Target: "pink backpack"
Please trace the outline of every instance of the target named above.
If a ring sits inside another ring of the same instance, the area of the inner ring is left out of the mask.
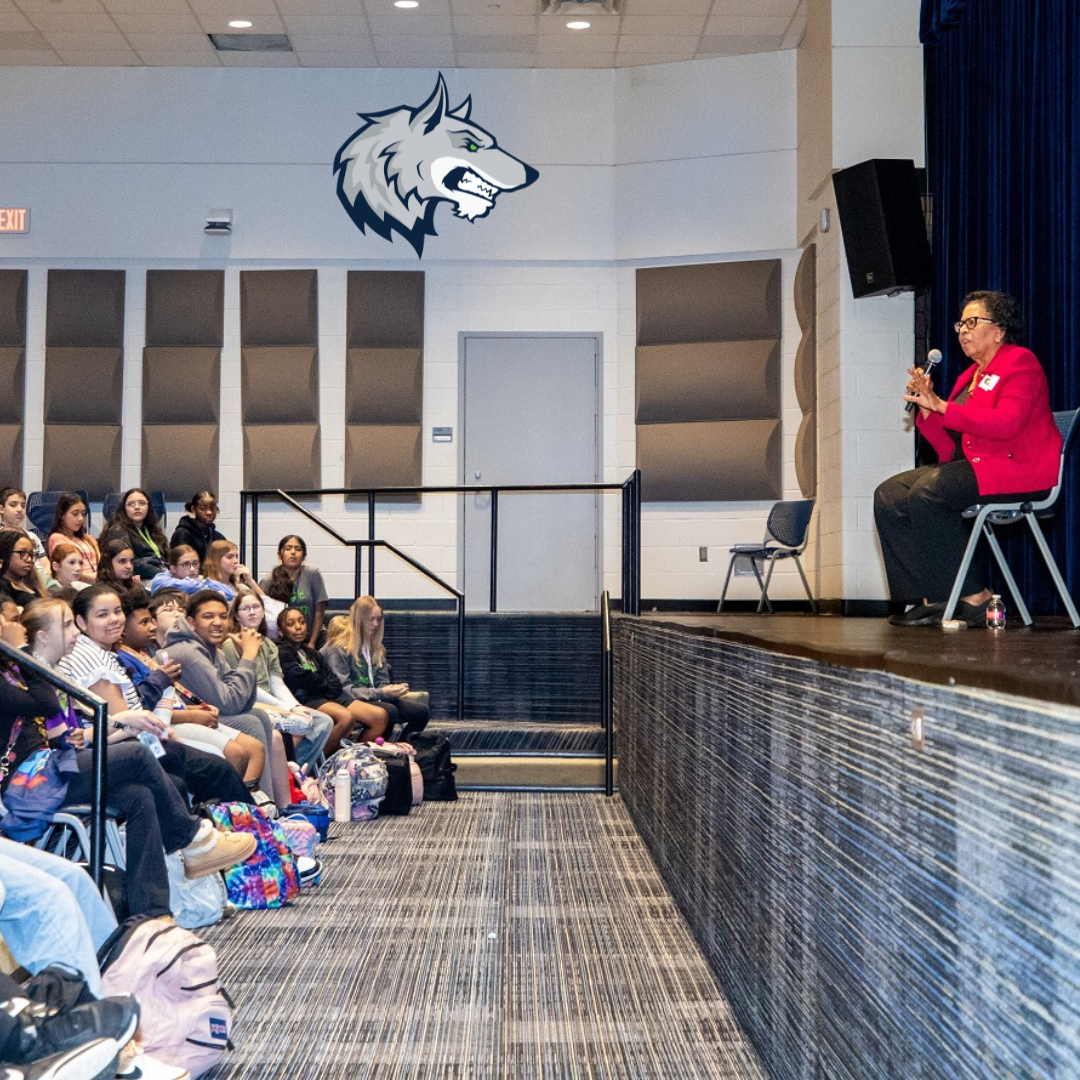
[[[188,1069],[196,1078],[219,1062],[226,1048],[231,1048],[232,1006],[219,980],[217,957],[211,945],[190,932],[164,919],[135,916],[123,922],[101,947],[98,957],[102,972],[103,995],[134,993],[141,1007],[140,1039],[146,1050],[169,1064]]]

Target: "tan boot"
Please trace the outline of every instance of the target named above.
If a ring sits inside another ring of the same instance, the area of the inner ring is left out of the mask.
[[[246,861],[255,851],[257,845],[255,837],[249,834],[217,831],[209,822],[204,820],[191,843],[180,852],[184,863],[186,879],[194,879],[209,875]]]

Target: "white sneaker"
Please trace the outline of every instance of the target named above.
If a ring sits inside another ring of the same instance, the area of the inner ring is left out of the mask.
[[[191,1072],[185,1068],[171,1065],[145,1052],[140,1050],[126,1067],[119,1069],[115,1075],[117,1080],[191,1080]]]

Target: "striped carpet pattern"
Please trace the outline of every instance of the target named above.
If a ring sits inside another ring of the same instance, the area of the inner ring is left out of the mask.
[[[1080,709],[807,660],[622,617],[615,622],[616,700],[621,791],[631,814],[770,1076],[839,1080],[1074,1080],[1080,1076]],[[995,663],[997,640],[972,633],[971,645]]]
[[[546,722],[514,722],[491,720],[445,720],[431,722],[426,731],[450,738],[454,755],[469,754],[556,754],[566,756],[602,756],[604,752],[604,729],[598,724]]]
[[[620,800],[595,795],[470,792],[455,803],[428,803],[405,817],[390,817],[365,825],[331,825],[331,839],[323,845],[324,883],[280,911],[241,913],[203,932],[218,950],[224,982],[237,1004],[236,1049],[207,1076],[213,1080],[672,1080],[764,1080],[759,1062],[744,1039]]]

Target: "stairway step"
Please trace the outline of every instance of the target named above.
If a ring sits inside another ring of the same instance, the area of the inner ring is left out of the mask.
[[[429,723],[427,731],[449,737],[455,760],[464,755],[534,756],[539,755],[590,758],[604,755],[604,730],[599,724],[555,721],[535,722],[521,722],[490,720],[440,720]]]
[[[455,753],[454,758],[457,768],[455,777],[458,790],[574,790],[602,791],[604,787],[604,759],[600,757],[533,756],[513,755],[459,755]],[[618,771],[616,762],[615,776],[617,781]]]

